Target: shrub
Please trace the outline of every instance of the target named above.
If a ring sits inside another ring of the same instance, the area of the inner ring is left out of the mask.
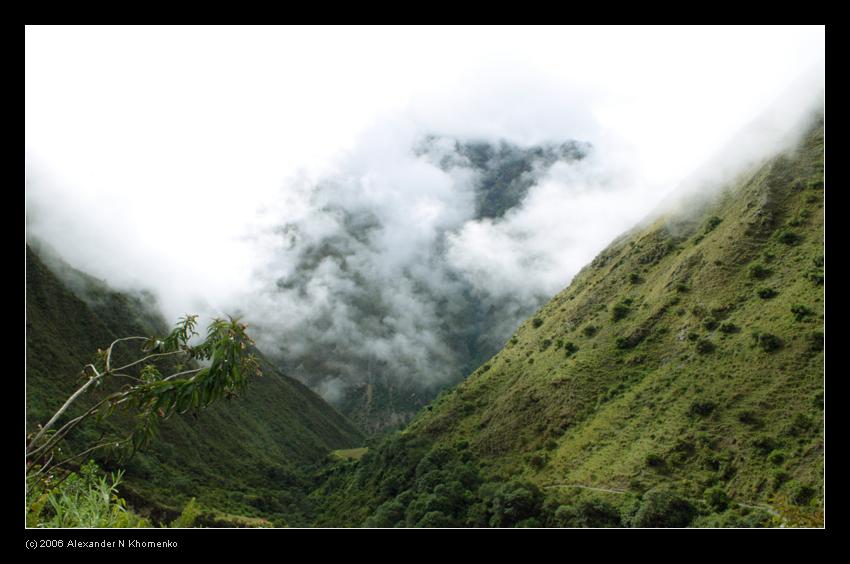
[[[598,332],[598,328],[596,326],[592,325],[588,325],[586,326],[585,326],[582,332],[587,337],[592,337]]]
[[[561,527],[590,527],[607,528],[618,527],[622,525],[620,513],[615,507],[605,500],[593,499],[580,501],[576,506],[561,506],[554,512],[554,525]]]
[[[779,466],[783,464],[787,457],[786,453],[783,451],[778,449],[770,452],[767,458],[769,463],[775,466]]]
[[[689,410],[689,414],[693,416],[705,417],[711,414],[715,410],[717,406],[715,402],[708,400],[698,400],[691,403]]]
[[[538,453],[532,455],[529,460],[529,464],[533,469],[538,470],[542,469],[546,465],[547,461],[547,457],[543,454]]]
[[[666,464],[664,458],[659,455],[655,453],[651,453],[646,455],[645,460],[646,465],[653,468],[663,468]]]
[[[800,304],[796,304],[791,307],[791,313],[793,314],[796,321],[803,321],[809,318],[815,314],[814,310],[804,305]]]
[[[810,486],[801,484],[797,482],[791,482],[789,485],[789,500],[795,505],[805,505],[809,504],[816,494],[816,490]]]
[[[534,328],[538,328],[543,324],[543,320],[540,318],[535,317],[532,321],[532,325]]]
[[[144,527],[151,526],[147,521],[128,511],[125,501],[117,495],[118,487],[122,480],[123,472],[107,475],[102,472],[92,460],[81,467],[78,473],[71,472],[54,484],[50,477],[28,477],[26,485],[26,518],[28,527],[58,527],[111,528]]]
[[[489,523],[491,527],[511,527],[526,519],[538,516],[542,507],[543,493],[536,485],[518,480],[512,480],[497,487],[490,502],[490,511],[491,517]]]
[[[780,349],[783,345],[782,340],[777,336],[767,333],[761,333],[757,331],[753,333],[754,343],[765,352],[772,352]]]
[[[757,292],[758,296],[763,299],[770,299],[775,297],[778,295],[778,291],[772,288],[768,287],[762,287]]]
[[[729,498],[724,489],[720,486],[715,486],[705,490],[704,494],[704,498],[706,502],[714,511],[719,512],[725,511],[729,504]]]
[[[810,431],[814,426],[814,422],[812,418],[802,413],[798,413],[793,419],[786,430],[786,434],[792,436],[799,436],[804,435]]]
[[[755,449],[760,453],[764,455],[777,448],[779,445],[778,441],[773,437],[765,435],[761,435],[753,439],[752,444]]]
[[[579,347],[575,343],[571,342],[566,342],[564,345],[565,356],[570,357],[579,351]]]
[[[546,350],[551,346],[552,342],[550,339],[544,339],[540,345],[539,350],[540,352],[544,352]]]
[[[794,232],[789,230],[785,230],[779,234],[779,240],[783,243],[787,245],[795,245],[799,243],[802,239],[800,235]]]
[[[666,527],[687,527],[696,515],[696,509],[688,500],[673,491],[656,489],[648,491],[643,497],[638,510],[632,520],[632,525],[636,527],[647,527],[651,528]]]
[[[750,410],[742,410],[737,413],[737,418],[739,422],[749,425],[757,425],[761,422],[758,417],[754,411]]]
[[[703,319],[702,324],[705,329],[709,331],[715,330],[719,325],[718,320],[712,316],[710,316]]]
[[[824,347],[824,333],[819,331],[809,334],[809,351],[815,352],[822,351]]]
[[[613,321],[618,321],[626,317],[631,311],[630,305],[627,302],[623,301],[616,304],[612,307],[612,317]]]
[[[772,271],[761,263],[755,263],[750,265],[749,269],[749,273],[750,277],[760,280],[762,280],[768,277],[772,274]]]
[[[696,350],[701,354],[707,354],[712,352],[716,349],[716,345],[711,341],[707,339],[700,339],[696,344]]]
[[[720,324],[719,329],[723,334],[729,334],[736,333],[740,331],[739,327],[733,323],[729,322],[725,322]]]
[[[430,511],[423,516],[416,524],[416,527],[425,528],[443,528],[456,526],[456,523],[448,516],[440,511]]]
[[[196,526],[198,518],[200,517],[202,512],[195,499],[193,496],[185,506],[179,517],[173,521],[170,525],[171,528],[190,528]]]
[[[806,273],[806,278],[816,285],[824,285],[824,275],[822,271],[816,270],[811,270]]]
[[[629,276],[629,282],[634,285],[642,283],[644,281],[643,279],[638,273],[632,272]]]
[[[704,232],[707,233],[713,230],[722,222],[721,218],[715,216],[711,216],[708,220],[706,224]]]
[[[790,479],[788,472],[780,468],[774,468],[771,473],[771,487],[774,492],[778,490],[782,485]]]
[[[675,287],[676,291],[680,293],[686,293],[690,291],[690,287],[684,282],[680,282],[675,285]]]

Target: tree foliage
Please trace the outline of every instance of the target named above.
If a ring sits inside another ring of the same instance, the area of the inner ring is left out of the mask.
[[[50,419],[27,437],[26,464],[28,478],[42,475],[49,469],[71,463],[98,449],[109,449],[125,458],[148,444],[156,436],[160,422],[178,413],[196,412],[224,397],[233,397],[247,385],[249,376],[261,376],[259,363],[248,347],[254,344],[246,332],[247,326],[236,319],[213,319],[203,340],[192,345],[193,338],[201,336],[195,331],[198,316],[188,315],[180,319],[170,334],[162,338],[133,336],[116,339],[104,350],[98,350],[94,361],[84,367],[81,375],[85,382],[66,401]],[[118,411],[123,411],[131,417],[132,423],[128,432],[120,437],[105,437],[78,453],[70,453],[65,439],[83,423],[92,419],[99,421]],[[141,344],[134,357],[116,367],[115,357],[125,358],[128,353],[125,349],[129,343]],[[86,399],[90,403],[80,412],[79,407]]]

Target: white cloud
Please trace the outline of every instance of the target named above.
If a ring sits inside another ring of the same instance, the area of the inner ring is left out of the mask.
[[[323,386],[329,395],[338,394],[346,351],[362,351],[381,361],[396,357],[412,377],[455,370],[445,328],[445,315],[468,316],[456,295],[469,283],[489,306],[510,297],[494,333],[503,336],[532,305],[563,288],[577,271],[618,234],[633,225],[802,75],[815,77],[791,98],[796,108],[811,97],[823,79],[824,27],[619,28],[573,27],[324,28],[304,27],[30,27],[26,28],[26,150],[28,231],[50,242],[69,262],[120,287],[149,287],[157,293],[168,318],[190,311],[242,310],[267,330],[266,343],[284,343],[295,359],[317,344],[329,352]],[[464,166],[443,170],[412,152],[416,141],[431,133],[469,140],[506,140],[521,146],[575,139],[594,145],[587,160],[551,167],[516,207],[499,220],[474,218],[473,174]],[[310,271],[310,281],[295,281],[307,256],[328,240],[344,249],[341,256],[324,257]],[[348,222],[377,223],[364,241],[345,236]],[[770,130],[747,145],[763,151],[775,144],[777,131]],[[381,302],[385,315],[365,318],[361,308]],[[363,290],[363,278],[372,284],[377,297]]]

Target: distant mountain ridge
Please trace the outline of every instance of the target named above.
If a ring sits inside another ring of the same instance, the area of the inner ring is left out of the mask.
[[[397,260],[404,263],[387,272],[382,266],[386,256],[394,252],[385,230],[392,229],[395,238],[407,236],[396,227],[386,227],[387,219],[369,207],[370,189],[358,175],[328,180],[314,187],[315,223],[321,225],[321,237],[311,235],[318,230],[292,220],[277,230],[286,242],[283,262],[293,265],[286,275],[278,277],[272,292],[287,304],[299,304],[298,313],[308,311],[305,320],[265,347],[272,358],[277,358],[282,369],[318,391],[369,434],[399,428],[441,390],[459,381],[503,345],[512,327],[546,299],[494,298],[475,288],[447,259],[448,240],[466,221],[498,221],[521,206],[530,189],[557,163],[570,163],[584,159],[591,146],[573,141],[522,147],[504,140],[493,142],[463,140],[428,134],[410,148],[415,159],[434,166],[454,180],[451,189],[459,201],[470,201],[468,216],[435,227],[433,238]],[[398,214],[417,231],[417,193],[407,193],[404,186],[393,186],[406,209]]]

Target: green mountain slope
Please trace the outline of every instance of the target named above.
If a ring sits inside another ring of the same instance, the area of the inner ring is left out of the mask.
[[[303,479],[303,468],[323,460],[330,450],[356,446],[363,440],[360,431],[301,383],[282,375],[264,361],[262,378],[253,379],[243,397],[212,406],[196,419],[190,416],[168,420],[162,427],[160,436],[147,451],[137,454],[127,466],[125,496],[142,509],[160,511],[153,516],[169,517],[194,495],[207,508],[242,515],[271,517],[274,523],[298,524],[309,510],[297,488]],[[132,296],[111,290],[101,282],[58,262],[54,268],[63,274],[60,280],[28,246],[26,252],[26,356],[27,428],[44,422],[78,386],[81,367],[91,361],[96,350],[123,336],[165,334],[168,329],[143,296]],[[92,425],[77,436],[77,445],[89,444],[100,436]],[[121,424],[107,421],[109,427]]]
[[[645,526],[767,524],[771,516],[795,524],[818,523],[823,500],[823,420],[824,364],[823,123],[818,123],[793,154],[777,156],[710,198],[691,199],[683,213],[665,215],[620,237],[575,277],[571,285],[520,326],[504,348],[459,385],[433,402],[401,433],[366,454],[359,463],[347,462],[327,471],[315,497],[328,500],[323,523],[435,526],[456,525],[641,525]]]

